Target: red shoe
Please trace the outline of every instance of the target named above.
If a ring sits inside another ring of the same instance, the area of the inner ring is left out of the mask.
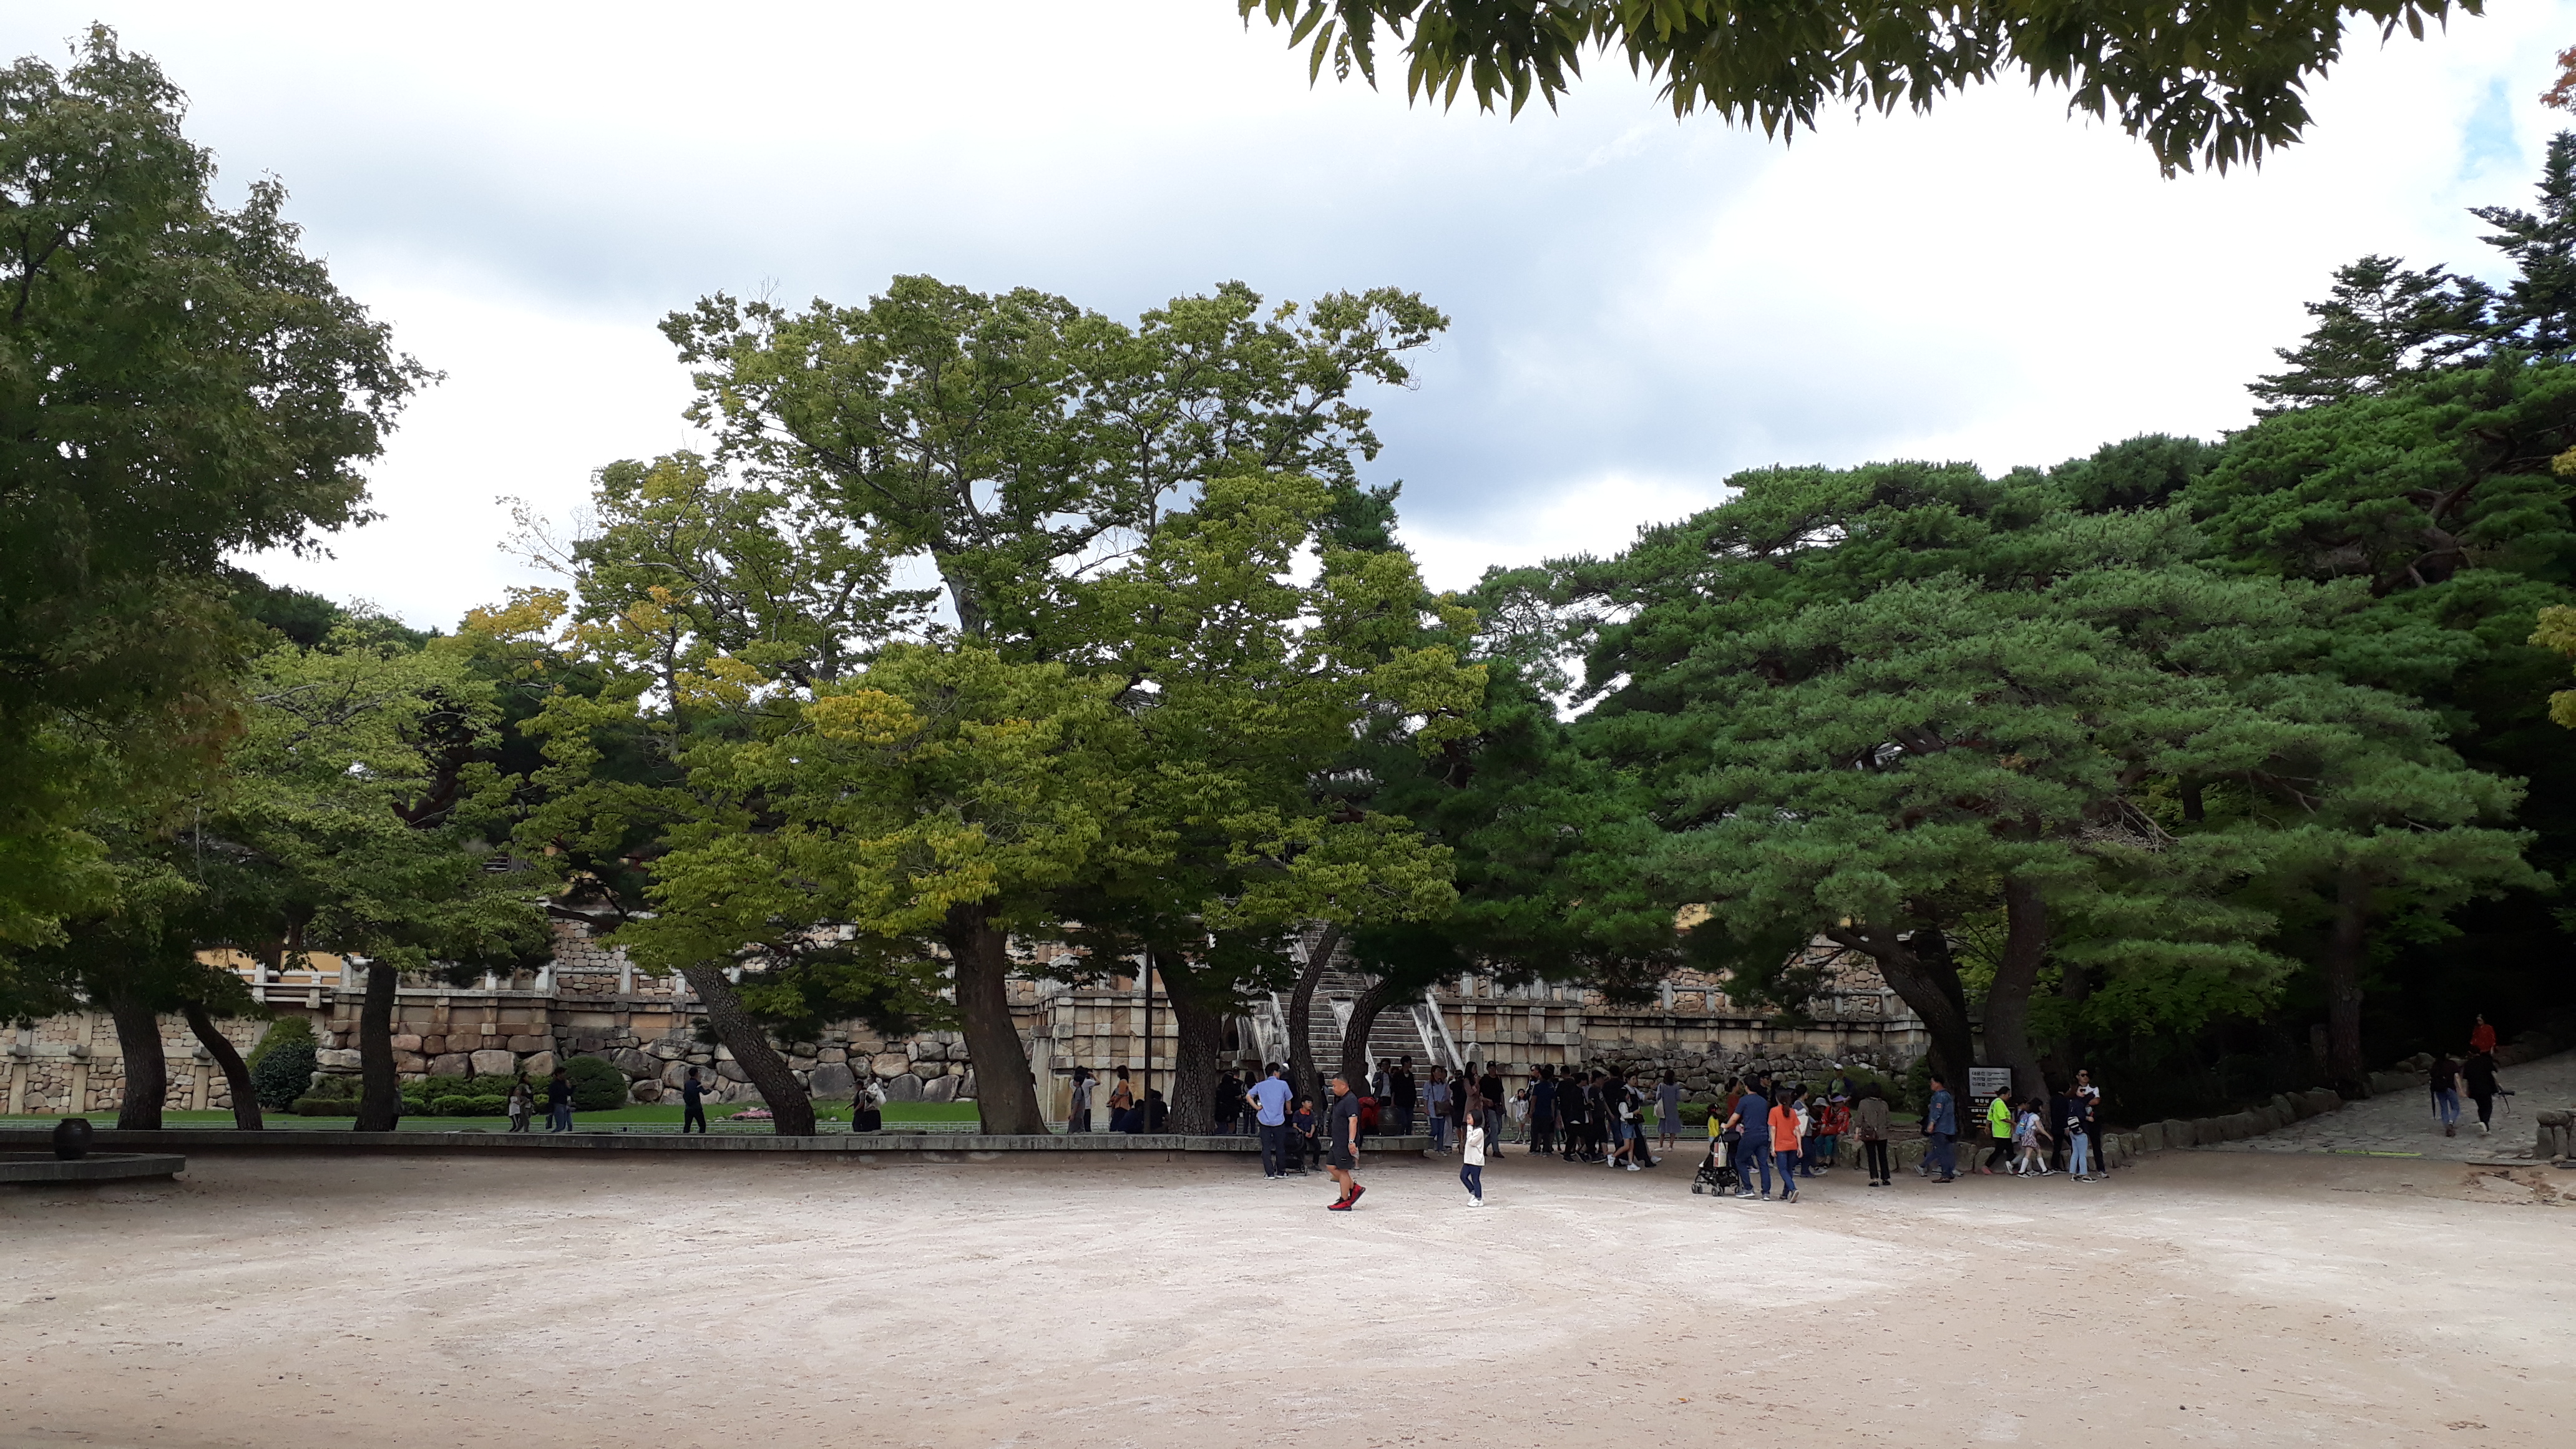
[[[1350,1211],[1353,1200],[1346,1198],[1330,1203],[1327,1210],[1332,1211]]]
[[[1364,1186],[1354,1183],[1349,1197],[1346,1201],[1345,1207],[1355,1206],[1360,1197],[1367,1191]]]

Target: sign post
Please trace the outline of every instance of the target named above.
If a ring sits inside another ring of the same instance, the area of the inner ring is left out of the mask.
[[[1974,1134],[1964,1134],[1982,1138],[1985,1133],[1985,1115],[1991,1101],[1998,1096],[2009,1096],[2014,1081],[2010,1067],[1971,1066],[1968,1071],[1970,1093],[1977,1126]]]

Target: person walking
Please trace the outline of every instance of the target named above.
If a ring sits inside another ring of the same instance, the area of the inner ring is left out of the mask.
[[[2044,1097],[2034,1095],[2024,1101],[2014,1123],[2014,1142],[2020,1158],[2013,1168],[2014,1175],[2031,1177],[2053,1175],[2046,1159],[2047,1145],[2053,1136],[2043,1121]]]
[[[2497,1033],[2482,1014],[2476,1014],[2469,1040],[2471,1054],[2492,1053],[2498,1043]]]
[[[1279,1066],[1272,1065],[1266,1076],[1247,1091],[1243,1100],[1252,1110],[1259,1139],[1265,1180],[1282,1180],[1287,1174],[1288,1132],[1288,1104],[1292,1093]]]
[[[2490,1132],[2493,1103],[2501,1089],[2497,1074],[2497,1065],[2489,1050],[2476,1050],[2462,1063],[2461,1074],[2468,1095],[2477,1107],[2479,1131],[2482,1136]]]
[[[1329,1206],[1329,1210],[1350,1211],[1366,1190],[1355,1177],[1361,1136],[1360,1100],[1346,1077],[1336,1075],[1329,1084],[1332,1100],[1326,1120],[1326,1165],[1342,1194]]]
[[[1425,1100],[1433,1139],[1432,1152],[1446,1154],[1449,1138],[1448,1125],[1452,1091],[1443,1066],[1433,1065],[1425,1091]]]
[[[534,1104],[534,1093],[526,1073],[520,1071],[509,1094],[507,1108],[510,1124],[508,1131],[516,1133],[527,1132]]]
[[[1993,1175],[1998,1166],[2009,1170],[2011,1165],[2015,1116],[2009,1091],[1999,1093],[1989,1100],[1986,1117],[1991,1149],[1985,1161],[1977,1170],[1980,1175]]]
[[[1506,1094],[1500,1075],[1492,1063],[1488,1062],[1476,1085],[1484,1107],[1487,1132],[1486,1152],[1489,1158],[1497,1159],[1502,1155],[1501,1144],[1505,1135]]]
[[[1659,1147],[1668,1152],[1673,1149],[1681,1123],[1680,1103],[1682,1090],[1672,1071],[1664,1071],[1657,1088]]]
[[[1929,1078],[1930,1092],[1922,1122],[1928,1145],[1924,1166],[1926,1177],[1939,1173],[1933,1180],[1942,1183],[1954,1182],[1956,1176],[1955,1147],[1959,1124],[1956,1100],[1941,1076],[1935,1074]]]
[[[1552,1064],[1541,1064],[1530,1087],[1529,1151],[1539,1156],[1556,1150],[1557,1122],[1556,1103],[1558,1088]]]
[[[697,1067],[689,1067],[681,1088],[684,1111],[683,1134],[687,1134],[693,1126],[701,1136],[707,1133],[707,1123],[703,1102],[704,1087]],[[854,1101],[854,1126],[860,1109]]]
[[[1139,1129],[1134,1119],[1136,1113],[1136,1098],[1128,1067],[1115,1068],[1115,1080],[1107,1103],[1108,1117],[1108,1130],[1112,1133],[1133,1133]]]
[[[2081,1100],[2092,1169],[2096,1179],[2107,1176],[2111,1169],[2103,1148],[2104,1117],[2103,1113],[2104,1099],[2101,1088],[2095,1083],[2089,1069],[2078,1068],[2071,1094]]]
[[[1401,1056],[1388,1075],[1389,1095],[1393,1109],[1396,1136],[1412,1136],[1417,1100],[1417,1085],[1409,1056]]]
[[[1874,1083],[1863,1088],[1855,1119],[1870,1187],[1891,1186],[1888,1137],[1890,1122],[1889,1112],[1883,1093]]]
[[[1769,1131],[1772,1151],[1783,1182],[1780,1200],[1785,1203],[1798,1201],[1797,1181],[1800,1159],[1799,1145],[1802,1124],[1794,1094],[1784,1087],[1776,1100],[1769,1115]]]
[[[872,1078],[861,1085],[854,1100],[852,1131],[858,1133],[875,1133],[883,1130],[883,1111],[887,1098],[883,1085]]]
[[[1771,1195],[1771,1103],[1763,1096],[1749,1089],[1737,1101],[1736,1110],[1728,1117],[1728,1130],[1738,1134],[1738,1199],[1755,1197],[1754,1184],[1758,1173],[1761,1199],[1768,1200]]]
[[[2428,1083],[2435,1121],[2445,1136],[2456,1136],[2456,1126],[2461,1115],[2460,1064],[2445,1053],[2435,1060],[2428,1072]]]
[[[1093,1098],[1096,1084],[1094,1074],[1086,1067],[1077,1066],[1072,1070],[1071,1093],[1067,1127],[1069,1132],[1090,1133],[1093,1129]]]
[[[1290,1124],[1290,1172],[1300,1176],[1307,1175],[1310,1169],[1322,1166],[1322,1146],[1317,1115],[1311,1098],[1300,1098]]]
[[[557,1065],[552,1074],[547,1089],[547,1103],[550,1119],[549,1133],[571,1133],[573,1108],[571,1086],[566,1068]]]
[[[1482,1176],[1486,1152],[1484,1113],[1472,1113],[1467,1121],[1461,1150],[1462,1164],[1458,1175],[1467,1192],[1467,1206],[1483,1207]]]

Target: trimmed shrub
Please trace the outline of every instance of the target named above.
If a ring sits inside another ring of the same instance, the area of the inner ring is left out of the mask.
[[[572,1089],[573,1106],[580,1111],[605,1111],[625,1105],[627,1098],[627,1080],[623,1072],[606,1059],[593,1056],[575,1056],[565,1064]]]
[[[317,1066],[317,1049],[308,1021],[301,1017],[287,1017],[274,1022],[256,1048],[249,1064],[254,1092],[261,1106],[271,1110],[287,1110],[300,1097],[310,1091]]]
[[[447,1095],[432,1099],[429,1110],[425,1115],[445,1117],[462,1117],[475,1115],[473,1109],[474,1099],[460,1095]]]
[[[353,1115],[355,1102],[348,1099],[320,1097],[305,1097],[295,1100],[288,1109],[295,1115],[311,1117]]]

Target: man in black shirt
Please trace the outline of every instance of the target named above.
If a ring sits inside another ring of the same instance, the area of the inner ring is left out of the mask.
[[[1327,1168],[1343,1194],[1328,1209],[1348,1212],[1366,1190],[1355,1179],[1360,1132],[1360,1099],[1352,1092],[1348,1079],[1337,1075],[1330,1082],[1331,1105],[1327,1115]]]
[[[1397,1136],[1408,1136],[1412,1133],[1417,1094],[1416,1083],[1409,1056],[1403,1056],[1389,1074],[1389,1088],[1395,1120],[1395,1131]]]
[[[1499,1075],[1494,1072],[1490,1064],[1478,1081],[1478,1089],[1483,1101],[1481,1120],[1488,1124],[1486,1150],[1489,1159],[1499,1157],[1504,1125],[1507,1119],[1505,1114],[1504,1089]]]

